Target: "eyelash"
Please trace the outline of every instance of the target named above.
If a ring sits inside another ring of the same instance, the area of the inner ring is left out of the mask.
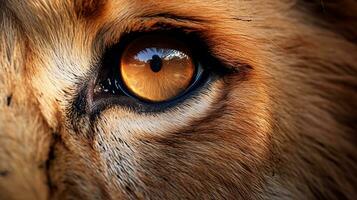
[[[118,43],[113,45],[106,49],[101,58],[101,62],[96,67],[98,76],[104,69],[116,69],[116,66],[119,66],[120,59],[112,59],[115,58],[119,58],[126,46],[128,44],[136,38],[146,34],[165,34],[182,39],[183,40],[190,43],[192,48],[193,56],[201,74],[195,77],[194,83],[190,87],[184,94],[167,102],[154,103],[142,101],[132,95],[120,84],[122,93],[125,97],[108,99],[96,102],[89,109],[91,113],[99,113],[103,110],[113,106],[122,106],[139,113],[149,113],[153,112],[155,113],[162,112],[170,108],[178,105],[187,99],[193,97],[212,82],[228,74],[236,73],[237,71],[232,67],[226,66],[217,58],[212,55],[206,41],[201,36],[200,32],[188,32],[182,29],[174,29],[170,28],[165,30],[145,31],[141,32],[129,33],[123,35]],[[204,52],[197,51],[201,49],[205,49]],[[95,76],[99,79],[101,77]],[[93,82],[96,83],[97,79]],[[130,100],[126,99],[130,97]]]

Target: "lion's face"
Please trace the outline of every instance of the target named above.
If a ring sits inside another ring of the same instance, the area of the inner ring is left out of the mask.
[[[356,81],[357,63],[353,12],[357,7],[353,1],[345,1],[340,5],[326,3],[323,8],[328,14],[319,13],[321,4],[305,1],[210,1],[190,0],[182,2],[174,1],[91,0],[57,1],[38,0],[32,1],[7,0],[0,4],[1,69],[0,136],[17,142],[1,141],[0,192],[6,198],[17,198],[19,189],[35,199],[49,197],[57,199],[228,199],[285,199],[354,197],[357,171],[355,137]],[[174,49],[161,57],[157,73],[140,73],[140,66],[151,67],[160,49]],[[107,78],[119,86],[109,95],[96,87]],[[139,60],[142,51],[151,59]],[[351,9],[344,11],[337,9],[343,4]],[[15,146],[24,144],[21,151]]]

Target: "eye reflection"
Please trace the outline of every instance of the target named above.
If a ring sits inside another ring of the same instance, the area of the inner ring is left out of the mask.
[[[195,67],[192,59],[189,55],[189,52],[187,47],[176,40],[171,38],[163,38],[150,36],[146,36],[132,42],[126,49],[122,55],[120,69],[123,81],[128,89],[134,94],[139,97],[146,100],[157,102],[169,100],[177,96],[186,90],[190,84],[195,72]]]

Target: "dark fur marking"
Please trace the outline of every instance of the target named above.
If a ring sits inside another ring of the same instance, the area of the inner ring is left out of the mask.
[[[296,5],[301,6],[302,4],[302,8],[306,8],[315,17],[321,19],[321,23],[320,26],[334,31],[334,32],[338,33],[350,41],[356,43],[357,41],[357,29],[354,27],[357,27],[357,15],[352,13],[356,13],[356,2],[352,0],[338,1],[333,1],[311,0],[300,0]]]
[[[9,175],[10,173],[10,171],[6,170],[1,170],[0,173],[0,177],[5,177]]]
[[[84,89],[79,92],[78,96],[73,103],[74,112],[78,114],[80,116],[85,114],[86,112],[87,101],[86,100],[86,91],[88,90]]]
[[[99,17],[103,11],[106,4],[106,0],[75,0],[74,3],[75,12],[79,18],[83,18],[92,19],[96,17]]]
[[[59,142],[61,139],[57,132],[52,134],[53,135],[49,152],[48,157],[45,163],[44,164],[47,179],[47,183],[49,190],[50,194],[52,194],[57,190],[57,186],[53,184],[53,182],[51,179],[50,172],[50,168],[52,161],[56,158],[55,153],[55,144]]]
[[[243,19],[239,17],[234,17],[233,19],[235,20],[247,22],[251,22],[253,20],[251,19]]]
[[[12,94],[11,94],[7,96],[7,106],[10,106],[12,99]]]
[[[67,117],[68,115],[70,120],[71,119],[70,123],[71,127],[68,127],[72,129],[77,133],[81,133],[83,122],[87,113],[88,105],[87,98],[88,86],[86,85],[82,87],[78,87],[80,88],[77,95],[73,100],[69,107],[68,106],[66,110],[67,112]],[[91,141],[92,139],[92,135],[88,134],[90,135],[86,135]],[[83,80],[84,84],[87,80]]]
[[[306,181],[307,183],[307,185],[309,189],[313,195],[316,199],[326,199],[326,197],[319,189],[314,186],[314,184],[310,183],[308,182],[310,181]]]
[[[129,193],[133,193],[132,189],[128,186],[125,186],[125,188]]]

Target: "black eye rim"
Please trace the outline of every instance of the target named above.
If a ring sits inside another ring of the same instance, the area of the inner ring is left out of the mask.
[[[227,74],[237,72],[231,70],[232,68],[225,67],[217,58],[213,57],[205,41],[201,38],[199,33],[193,32],[188,33],[178,29],[172,29],[168,30],[128,33],[123,35],[118,43],[113,45],[106,49],[102,56],[101,62],[98,65],[97,70],[97,76],[94,81],[94,86],[101,78],[101,72],[106,69],[110,69],[115,71],[114,74],[118,74],[120,76],[119,83],[119,87],[122,93],[121,96],[112,97],[105,99],[92,99],[92,104],[89,109],[89,110],[97,113],[104,109],[114,106],[122,106],[136,111],[137,112],[158,112],[165,111],[167,108],[175,106],[196,94],[204,86],[218,78]],[[166,101],[156,102],[151,102],[141,98],[130,92],[123,82],[119,68],[122,54],[129,43],[140,37],[148,34],[155,35],[163,35],[176,38],[183,41],[185,43],[187,43],[192,52],[192,58],[196,68],[194,76],[188,88],[177,96]]]

